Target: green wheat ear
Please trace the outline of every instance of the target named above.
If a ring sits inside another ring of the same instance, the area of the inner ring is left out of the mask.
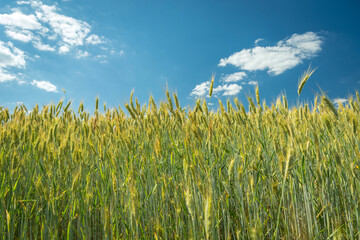
[[[260,99],[259,90],[259,86],[257,86],[256,89],[256,100],[259,107],[260,107]]]
[[[327,107],[336,118],[338,118],[338,113],[334,105],[331,100],[330,100],[325,96],[323,96],[321,100],[323,104]]]
[[[299,96],[305,84],[313,73],[314,73],[316,69],[311,70],[311,65],[310,65],[307,71],[305,71],[299,79],[298,94]]]
[[[213,74],[210,86],[209,95],[209,97],[211,97],[213,92],[214,76]]]

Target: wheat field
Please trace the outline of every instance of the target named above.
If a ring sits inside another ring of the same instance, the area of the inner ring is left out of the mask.
[[[100,112],[98,100],[93,114],[84,111],[84,105],[80,103],[79,110],[73,110],[70,102],[47,105],[41,109],[36,105],[30,112],[23,106],[18,106],[11,112],[6,108],[0,108],[0,239],[279,239],[360,239],[360,98],[358,93],[348,99],[348,104],[336,106],[324,95],[315,96],[314,105],[301,104],[290,109],[284,96],[269,106],[262,102],[257,88],[255,99],[248,98],[249,106],[248,110],[237,100],[223,104],[220,100],[218,109],[209,109],[206,100],[198,100],[193,108],[182,108],[175,94],[166,93],[167,101],[156,104],[152,97],[147,104],[141,106],[132,95],[124,108],[108,109]]]

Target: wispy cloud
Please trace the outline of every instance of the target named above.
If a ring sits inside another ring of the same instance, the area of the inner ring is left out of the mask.
[[[17,40],[23,42],[28,42],[32,41],[33,37],[34,37],[32,32],[28,30],[20,29],[13,28],[15,29],[8,28],[5,32],[6,35],[15,40]]]
[[[78,52],[77,52],[75,57],[78,59],[85,58],[91,55],[86,51],[78,50]]]
[[[111,56],[112,55],[117,55],[122,56],[126,53],[125,52],[124,50],[117,51],[113,49],[110,51]]]
[[[23,29],[33,30],[37,30],[42,28],[42,26],[35,16],[32,14],[28,15],[22,14],[24,13],[17,11],[19,10],[14,10],[16,11],[10,14],[0,14],[0,24],[4,25],[7,27],[17,27]]]
[[[30,1],[17,1],[16,3],[19,5],[23,5],[30,4]]]
[[[241,80],[245,78],[248,75],[244,72],[234,72],[236,73],[226,75],[221,79],[225,82],[236,82]]]
[[[258,85],[258,82],[256,81],[250,81],[248,82],[247,83],[247,84],[252,85]]]
[[[4,82],[14,80],[16,77],[16,75],[9,72],[8,70],[12,68],[24,68],[26,65],[26,61],[25,59],[26,57],[23,51],[13,46],[13,44],[9,42],[6,43],[2,41],[0,41],[0,82]]]
[[[259,38],[255,40],[254,43],[256,45],[261,41],[265,40],[263,38]]]
[[[0,41],[0,67],[6,68],[9,67],[16,67],[18,68],[25,67],[26,64],[24,52],[17,48],[13,46],[13,44],[9,42],[7,43]]]
[[[75,57],[78,57],[78,51],[80,47],[86,44],[91,45],[105,44],[105,38],[101,36],[91,33],[91,26],[87,22],[62,14],[62,9],[55,5],[48,5],[44,4],[40,1],[34,0],[28,1],[17,1],[19,8],[13,8],[11,13],[0,14],[0,25],[4,25],[5,29],[5,34],[9,37],[15,40],[25,42],[31,42],[35,48],[41,51],[48,51],[57,52],[60,54],[66,54],[73,52]],[[75,49],[74,51],[70,50]]]
[[[51,52],[55,51],[55,48],[47,44],[44,44],[43,41],[42,43],[40,39],[36,39],[33,43],[35,48],[39,49],[37,50],[46,51],[51,51]]]
[[[90,32],[91,28],[89,24],[83,21],[58,13],[59,9],[55,6],[51,6],[43,4],[40,2],[35,1],[31,1],[31,5],[36,8],[36,17],[43,22],[48,24],[56,34],[60,37],[63,42],[68,44],[71,46],[80,46],[84,44],[84,40]]]
[[[323,42],[323,38],[315,33],[313,32],[308,32],[303,34],[293,34],[290,38],[279,41],[275,46],[271,46],[263,47],[257,46],[251,49],[244,49],[231,55],[227,58],[222,58],[218,65],[220,66],[233,65],[243,70],[252,71],[263,70],[267,70],[269,74],[278,75],[302,63],[302,60],[311,58],[317,55],[317,53],[321,51],[321,46]]]
[[[8,72],[7,70],[0,68],[0,83],[3,82],[11,81],[17,78],[16,77],[15,75]]]
[[[97,35],[93,34],[91,35],[90,36],[86,38],[86,43],[89,44],[95,45],[100,44],[105,42]]]
[[[36,86],[36,87],[46,91],[49,92],[56,92],[54,93],[58,92],[57,87],[53,84],[48,81],[40,81],[34,80],[30,83],[35,86]]]
[[[18,41],[25,43],[31,43],[36,50],[43,52],[49,52],[61,54],[69,54],[78,59],[89,57],[91,48],[84,45],[106,45],[107,41],[105,37],[94,34],[91,30],[91,25],[84,21],[64,14],[58,4],[51,5],[47,5],[40,1],[36,0],[22,1],[16,1],[17,7],[12,9],[8,12],[0,13],[0,25],[4,26],[4,32],[10,39],[15,40],[14,43],[0,41],[0,82],[11,81],[17,78],[19,84],[25,82],[19,78],[20,74],[15,72],[15,68],[25,68],[26,64],[25,58],[36,60],[36,53],[34,57],[25,55],[23,51],[13,46]],[[48,91],[57,91],[55,86],[48,82],[33,80],[30,84]]]
[[[348,100],[344,98],[337,98],[333,99],[333,102],[338,106],[341,104],[343,104],[347,102],[348,102]]]

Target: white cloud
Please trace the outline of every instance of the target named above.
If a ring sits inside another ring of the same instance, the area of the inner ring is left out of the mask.
[[[48,35],[44,34],[41,36],[46,37],[47,37],[48,40],[52,41],[56,41],[58,37],[56,34]]]
[[[17,81],[18,85],[22,85],[26,84],[26,81],[25,81],[21,79],[17,79]]]
[[[265,40],[263,38],[259,38],[255,40],[254,43],[256,45],[261,41]]]
[[[333,99],[333,102],[338,105],[343,104],[347,102],[348,102],[348,100],[344,98],[335,98],[337,99]]]
[[[50,92],[58,92],[57,89],[57,87],[51,83],[47,81],[40,81],[34,80],[30,83],[35,86],[36,86],[36,87],[44,90]]]
[[[34,47],[41,51],[55,51],[55,48],[47,44],[42,43],[41,40],[37,40],[33,42]]]
[[[219,86],[213,88],[213,94],[221,94],[221,92],[223,96],[232,96],[237,94],[242,90],[242,86],[240,86],[236,84],[227,84]],[[206,96],[209,92],[210,88],[210,81],[207,81],[195,86],[190,95],[193,96],[198,97],[202,97]]]
[[[35,16],[31,14],[32,15],[26,15],[20,12],[17,11],[10,14],[0,14],[0,24],[10,27],[17,27],[23,29],[34,30],[41,29],[41,24],[40,24]]]
[[[226,85],[219,86],[213,89],[214,93],[219,93],[223,92],[222,96],[231,96],[236,95],[242,90],[242,86],[236,85],[238,84],[224,84]]]
[[[108,57],[105,55],[99,55],[101,54],[94,56],[94,59],[103,59]]]
[[[246,84],[253,85],[258,85],[258,82],[256,81],[250,81]]]
[[[76,57],[78,59],[83,58],[85,58],[91,55],[86,51],[79,50],[76,54],[75,58]]]
[[[0,41],[0,82],[4,82],[11,81],[17,79],[17,76],[8,70],[12,68],[16,68],[20,69],[25,67],[26,65],[26,56],[24,52],[17,48],[10,42],[5,43],[5,42]]]
[[[24,1],[20,0],[16,2],[19,5],[30,5],[28,6],[22,6],[21,10],[19,9],[13,8],[11,14],[0,14],[0,25],[5,25],[5,32],[7,36],[13,39],[24,42],[32,42],[34,47],[42,51],[54,51],[58,48],[58,53],[63,54],[68,53],[73,48],[77,50],[86,43],[93,45],[105,43],[105,38],[91,33],[91,27],[87,22],[62,14],[60,9],[57,4],[51,5],[47,5],[40,1],[36,0]],[[30,14],[24,14],[25,8]],[[53,43],[47,43],[47,41],[51,41]]]
[[[218,65],[223,66],[230,64],[240,68],[240,69],[249,71],[264,70],[268,70],[269,74],[279,75],[285,71],[294,67],[301,63],[303,59],[308,59],[314,57],[321,49],[321,45],[323,41],[323,38],[312,32],[308,32],[303,34],[293,34],[289,39],[280,41],[274,46],[263,47],[257,46],[251,49],[244,49],[239,52],[237,52],[226,58],[221,59]]]
[[[13,39],[24,42],[29,42],[33,39],[33,35],[31,31],[14,28],[15,29],[8,29],[5,31],[6,35]]]
[[[210,81],[205,81],[207,82],[204,82],[200,84],[195,86],[195,87],[192,91],[190,95],[194,96],[194,95],[198,97],[201,97],[208,93],[210,88]]]
[[[105,42],[105,38],[94,34],[89,35],[91,31],[91,26],[84,21],[61,14],[58,5],[49,6],[44,4],[41,1],[33,0],[26,1],[20,0],[15,2],[22,7],[11,9],[12,13],[0,13],[0,25],[4,26],[4,32],[9,38],[26,43],[31,43],[37,49],[41,51],[56,51],[61,54],[69,53],[73,48],[74,56],[78,58],[83,58],[91,55],[86,51],[84,51],[80,48],[85,42],[89,44],[97,44]],[[26,83],[21,78],[21,74],[14,70],[25,68],[27,59],[33,60],[40,57],[38,55],[26,56],[24,52],[16,47],[10,42],[5,42],[0,40],[0,82],[16,80],[20,84]],[[46,81],[38,81],[34,80],[31,84],[47,91],[57,92],[56,86]]]
[[[117,55],[122,56],[126,53],[125,52],[124,50],[120,50],[119,52],[113,49],[110,51],[111,56],[112,55]]]
[[[107,59],[107,55],[97,55],[92,58],[102,64],[104,64],[108,63],[108,59],[107,61],[106,57]]]
[[[89,44],[95,45],[98,44],[104,43],[104,42],[98,35],[94,34],[90,35],[90,36],[86,38],[86,43]]]
[[[105,38],[94,34],[89,35],[91,31],[91,26],[87,23],[78,19],[61,14],[57,4],[51,6],[43,4],[41,1],[35,0],[24,1],[20,0],[15,2],[22,7],[16,8],[12,8],[12,13],[0,13],[0,25],[4,26],[4,32],[9,38],[26,43],[31,43],[37,49],[41,51],[49,51],[53,52],[57,51],[60,55],[73,51],[76,58],[83,58],[91,55],[89,52],[85,51],[80,48],[85,42],[89,44],[97,44],[105,42]],[[17,48],[10,42],[4,42],[0,40],[0,82],[15,80],[20,84],[24,83],[18,71],[13,70],[17,68],[25,68],[26,64],[25,59],[33,60],[40,57],[38,55],[26,56],[23,51]],[[45,82],[33,81],[32,84],[39,87],[44,86],[51,91],[57,91]]]
[[[7,43],[0,41],[0,68],[6,68],[11,67],[22,68],[26,66],[25,56],[24,52],[17,48],[13,46],[13,44],[9,42]]]
[[[301,50],[300,54],[302,58],[313,57],[314,55],[315,54],[321,50],[322,38],[314,33],[312,32],[308,32],[304,34],[293,34],[292,37],[287,40],[286,39],[285,45],[291,46],[297,49]],[[280,45],[284,43],[280,41]]]
[[[84,44],[84,40],[90,31],[90,25],[83,21],[70,17],[60,14],[56,11],[60,10],[55,6],[51,6],[42,4],[42,3],[37,2],[32,5],[37,7],[36,15],[41,21],[49,24],[55,33],[61,37],[62,41],[72,46],[79,46]]]
[[[17,1],[17,4],[20,5],[30,4],[30,1]]]
[[[1,68],[0,69],[0,83],[3,82],[11,81],[17,78],[16,77],[16,76]]]
[[[69,46],[68,45],[64,45],[60,47],[59,48],[58,52],[61,54],[64,54],[69,52],[70,50]]]
[[[225,75],[222,79],[224,82],[236,82],[241,80],[247,76],[248,75],[244,72],[236,72],[232,74]]]

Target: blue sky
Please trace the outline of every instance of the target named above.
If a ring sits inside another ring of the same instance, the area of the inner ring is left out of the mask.
[[[171,1],[167,0],[141,1],[120,0],[116,1],[71,0],[45,1],[13,1],[3,0],[0,5],[0,105],[12,109],[21,102],[31,109],[36,103],[43,105],[57,102],[62,98],[73,101],[75,109],[82,100],[89,111],[93,111],[96,96],[110,107],[122,105],[127,101],[132,90],[141,103],[146,103],[151,95],[158,101],[164,100],[166,87],[177,93],[182,105],[192,105],[196,100],[207,96],[210,76],[215,75],[214,98],[225,100],[237,97],[246,104],[246,96],[253,96],[255,85],[259,86],[261,97],[271,104],[282,92],[287,94],[290,104],[296,104],[298,78],[310,65],[317,69],[303,90],[300,101],[311,101],[320,88],[335,100],[345,98],[360,88],[360,1],[288,1],[234,1]]]

